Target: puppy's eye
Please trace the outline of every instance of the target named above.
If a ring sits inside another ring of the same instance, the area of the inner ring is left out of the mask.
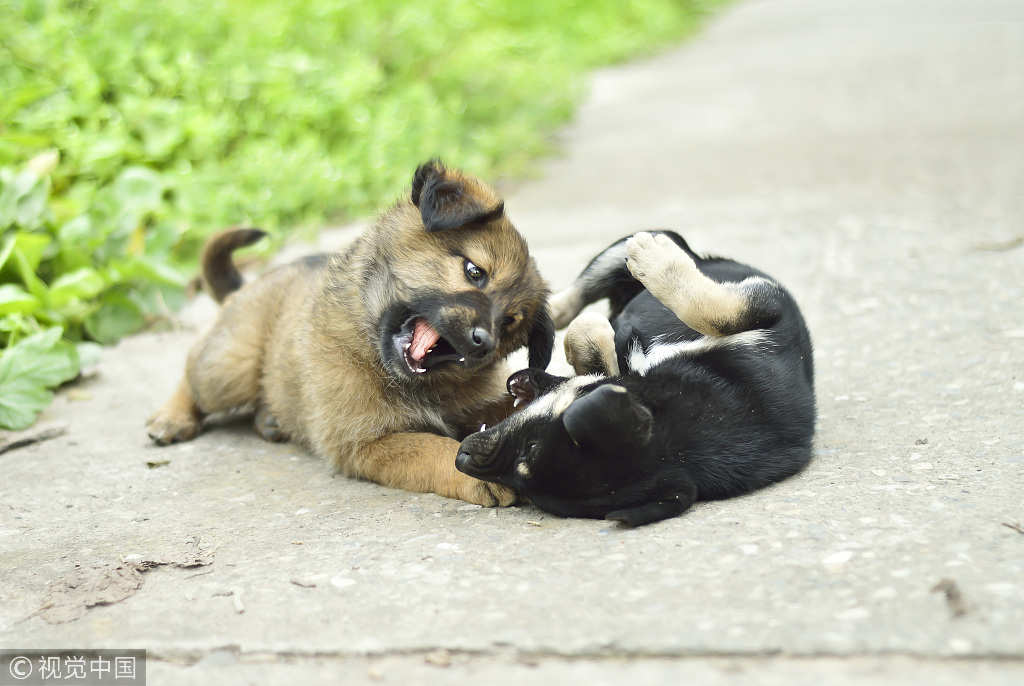
[[[511,315],[504,318],[501,323],[501,327],[504,329],[509,327],[513,325],[516,321],[516,317]]]
[[[464,266],[466,277],[473,283],[478,286],[482,286],[487,279],[487,275],[485,271],[467,259]]]

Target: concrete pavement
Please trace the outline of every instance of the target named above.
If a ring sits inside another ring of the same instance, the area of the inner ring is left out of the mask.
[[[150,684],[466,683],[799,683],[1016,684],[1024,682],[1024,145],[1024,2],[995,0],[754,0],[736,3],[689,44],[657,58],[595,74],[589,98],[538,179],[511,189],[505,203],[555,289],[566,285],[592,254],[628,231],[666,227],[679,230],[695,249],[749,260],[785,283],[801,303],[815,342],[819,415],[815,460],[805,474],[770,489],[735,500],[700,504],[683,517],[633,531],[587,520],[560,520],[530,507],[492,510],[337,477],[296,446],[263,443],[242,423],[228,423],[187,444],[157,449],[145,439],[144,418],[172,391],[187,348],[214,312],[207,299],[188,308],[176,331],[136,336],[106,353],[97,376],[62,392],[43,420],[69,426],[62,437],[0,455],[0,648],[134,647],[148,649]],[[121,559],[153,562],[134,595],[55,625],[38,612],[51,586],[76,568],[115,566]],[[327,245],[351,234],[325,233]]]

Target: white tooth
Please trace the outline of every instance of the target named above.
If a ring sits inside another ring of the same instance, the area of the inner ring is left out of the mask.
[[[515,398],[513,406],[514,408],[518,407],[521,403],[522,401],[519,397]]]
[[[485,431],[487,428],[487,426],[485,422],[484,424],[482,424],[479,430],[481,432]]]
[[[459,360],[460,363],[464,363],[465,362],[465,358],[463,357],[462,356]]]

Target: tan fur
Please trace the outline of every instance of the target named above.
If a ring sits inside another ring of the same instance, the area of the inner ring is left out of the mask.
[[[600,374],[611,377],[619,375],[619,368],[615,348],[614,329],[606,317],[595,312],[586,312],[575,318],[568,327],[564,340],[564,348],[567,360],[577,375]]]
[[[693,260],[666,235],[643,232],[634,235],[626,243],[628,257],[627,266],[635,278],[689,327],[707,336],[719,337],[727,333],[722,329],[738,319],[747,308],[747,297],[741,284],[717,283],[700,272]]]
[[[158,444],[190,439],[200,431],[204,415],[245,406],[257,408],[256,428],[265,438],[296,440],[346,474],[413,491],[431,492],[487,506],[512,504],[516,497],[510,490],[463,475],[454,466],[459,440],[483,423],[500,421],[511,410],[504,383],[508,375],[504,357],[527,344],[535,318],[546,311],[547,290],[520,236],[506,216],[489,216],[487,222],[428,232],[420,209],[405,197],[379,215],[370,228],[342,252],[319,265],[303,260],[277,269],[228,296],[214,328],[190,350],[184,383],[148,423],[149,433]],[[493,332],[496,349],[474,369],[449,364],[410,379],[386,367],[379,325],[391,306],[421,297],[427,291],[441,297],[440,315],[452,328],[482,326]],[[436,164],[437,179],[462,189],[456,201],[500,212],[500,199],[491,188],[474,178]],[[468,281],[464,267],[466,258],[488,273],[488,281],[481,289]],[[475,298],[486,306],[468,307],[465,297]],[[415,179],[412,197],[418,199]]]

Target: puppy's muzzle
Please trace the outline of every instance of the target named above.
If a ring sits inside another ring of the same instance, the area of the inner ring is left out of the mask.
[[[479,327],[475,327],[469,334],[467,341],[467,357],[478,359],[485,357],[495,350],[495,342],[493,337],[486,329]]]
[[[492,479],[497,476],[496,472],[498,467],[495,460],[498,446],[497,435],[482,429],[479,433],[472,434],[462,441],[456,460],[456,469],[468,475],[483,479]]]

